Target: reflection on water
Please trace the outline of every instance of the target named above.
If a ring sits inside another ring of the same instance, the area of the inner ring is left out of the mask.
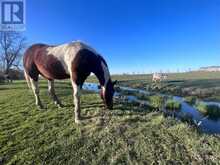
[[[95,83],[84,83],[82,87],[82,89],[96,92],[99,92],[100,90],[97,84]]]
[[[216,120],[211,119],[207,117],[204,117],[197,109],[185,102],[183,98],[175,96],[176,97],[172,97],[177,101],[178,101],[182,104],[181,111],[182,112],[187,113],[191,115],[193,119],[194,120],[198,123],[200,123],[199,127],[203,132],[210,133],[220,133],[220,119]],[[203,103],[210,104],[220,105],[220,103],[216,102],[205,102]]]
[[[181,109],[179,112],[175,112],[175,116],[178,118],[182,118],[186,116],[190,116],[192,119],[203,132],[208,133],[220,133],[220,119],[214,120],[204,116],[192,106],[185,102],[183,98],[182,97],[172,96],[174,100],[175,100],[181,103]],[[148,102],[146,101],[140,100],[135,96],[132,95],[126,96],[116,92],[115,95],[115,97],[119,98],[127,102],[134,102],[148,104]],[[84,83],[83,87],[81,87],[85,90],[90,90],[95,92],[99,92],[101,90],[97,87],[99,86],[95,83]],[[151,93],[150,92],[143,90],[135,89],[127,87],[120,87],[121,90],[129,91],[130,92],[137,92],[143,94],[149,95]],[[220,106],[220,103],[218,102],[207,102],[207,101],[203,103],[210,104],[214,104]]]

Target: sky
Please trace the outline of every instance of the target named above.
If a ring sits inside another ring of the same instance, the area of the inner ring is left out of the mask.
[[[27,38],[28,44],[40,43],[55,44],[60,44],[77,40],[83,41],[94,48],[106,59],[111,73],[144,73],[164,71],[183,71],[191,69],[197,69],[203,66],[220,65],[220,0],[61,0],[26,0],[26,30],[24,33]]]

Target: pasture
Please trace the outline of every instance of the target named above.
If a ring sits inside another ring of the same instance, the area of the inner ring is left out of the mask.
[[[70,82],[55,82],[57,94],[65,105],[65,108],[57,108],[52,102],[47,93],[47,82],[40,80],[40,94],[43,103],[48,106],[46,110],[38,110],[35,105],[34,97],[24,81],[17,81],[12,84],[4,84],[0,85],[0,164],[152,164],[150,163],[159,164],[220,164],[220,139],[219,135],[210,135],[201,133],[193,126],[170,117],[164,117],[160,112],[130,104],[122,103],[114,103],[114,110],[110,111],[104,109],[103,104],[98,94],[88,91],[82,91],[81,95],[81,108],[83,120],[81,125],[74,124],[74,119],[72,89]],[[113,80],[116,78],[120,80],[120,84],[140,87],[150,83],[150,79],[145,80],[145,76],[113,76]],[[197,81],[197,80],[187,78],[186,82]],[[93,76],[87,81],[96,81]],[[177,76],[175,79],[182,79]]]
[[[149,91],[180,96],[186,97],[189,96],[194,96],[201,99],[205,100],[214,101],[220,101],[220,72],[203,72],[193,71],[195,72],[179,73],[172,73],[168,74],[168,78],[160,83],[152,83],[152,75],[148,74],[149,75],[119,75],[113,76],[113,79],[119,79],[120,81],[119,85],[124,86],[142,89],[145,89]],[[91,80],[95,81],[93,77]]]

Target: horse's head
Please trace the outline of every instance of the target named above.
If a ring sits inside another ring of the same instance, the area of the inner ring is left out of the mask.
[[[100,92],[102,93],[100,93],[102,100],[103,98],[104,103],[108,109],[111,109],[109,110],[113,109],[113,96],[115,91],[114,89],[114,85],[118,82],[116,81],[112,82],[110,79],[105,86],[106,87],[102,87]]]

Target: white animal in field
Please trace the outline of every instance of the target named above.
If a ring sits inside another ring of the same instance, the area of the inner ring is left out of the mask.
[[[168,75],[161,73],[154,73],[153,76],[152,81],[155,82],[161,82],[162,80],[166,80],[168,76]]]

